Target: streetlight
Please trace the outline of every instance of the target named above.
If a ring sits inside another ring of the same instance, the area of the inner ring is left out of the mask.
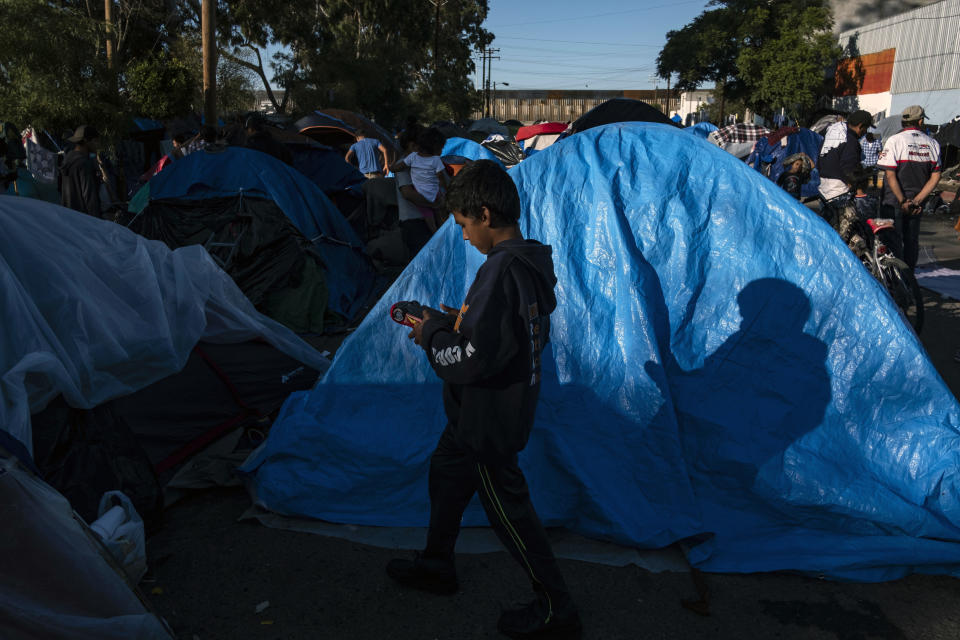
[[[496,112],[496,87],[497,83],[494,80],[493,87],[493,116],[496,120],[497,117]],[[500,84],[504,86],[510,86],[509,82],[501,82]]]

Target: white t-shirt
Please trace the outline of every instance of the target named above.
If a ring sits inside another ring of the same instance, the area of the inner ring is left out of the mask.
[[[408,155],[403,161],[410,169],[411,179],[416,190],[426,199],[432,201],[436,198],[440,187],[439,179],[436,174],[446,170],[440,156],[423,156],[415,152]]]

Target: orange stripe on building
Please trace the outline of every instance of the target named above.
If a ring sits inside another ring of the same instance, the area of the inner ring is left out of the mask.
[[[890,90],[896,49],[892,48],[883,51],[840,60],[838,64],[835,79],[835,95],[840,96],[845,96],[871,94],[885,92]]]

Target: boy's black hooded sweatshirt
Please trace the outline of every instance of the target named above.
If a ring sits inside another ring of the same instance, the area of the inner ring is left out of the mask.
[[[500,242],[489,251],[486,261],[480,268],[455,321],[452,315],[431,319],[424,323],[422,337],[431,365],[444,383],[444,405],[453,433],[464,447],[485,464],[511,460],[526,445],[532,426],[539,392],[541,354],[549,338],[549,315],[556,307],[554,288],[556,284],[551,247],[532,240],[517,239]]]

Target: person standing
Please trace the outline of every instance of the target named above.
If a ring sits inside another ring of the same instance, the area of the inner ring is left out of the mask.
[[[851,113],[846,122],[842,121],[833,124],[826,131],[817,164],[820,177],[820,194],[825,200],[829,201],[848,192],[847,178],[861,167],[861,149],[859,140],[872,124],[872,116],[866,111],[858,110]]]
[[[439,594],[452,594],[458,590],[454,554],[462,516],[474,493],[478,493],[492,528],[529,577],[537,598],[524,608],[503,612],[497,625],[500,632],[515,638],[548,638],[577,637],[582,625],[543,527],[533,507],[524,475],[518,464],[518,453],[525,448],[532,428],[540,386],[542,352],[549,340],[550,316],[556,305],[552,248],[522,236],[518,222],[522,206],[513,180],[494,161],[480,160],[467,165],[451,182],[445,199],[465,239],[486,257],[459,310],[444,306],[446,313],[438,317],[425,310],[423,323],[416,323],[410,335],[425,351],[432,368],[444,382],[443,397],[448,423],[431,458],[429,474],[430,519],[425,550],[413,559],[394,559],[385,567],[389,576],[403,585]]]
[[[872,184],[875,188],[877,184],[877,169],[876,165],[882,150],[882,143],[873,133],[868,131],[860,141],[861,149],[861,162],[863,167],[871,172]]]
[[[61,205],[68,208],[100,218],[101,214],[100,181],[98,177],[98,165],[93,155],[97,152],[99,144],[99,133],[93,125],[80,125],[68,140],[76,145],[74,149],[66,154],[60,172]]]
[[[349,163],[356,161],[360,172],[368,178],[382,178],[389,172],[387,151],[382,142],[371,138],[366,138],[363,133],[357,133],[355,143],[350,147],[345,156],[345,160]],[[377,156],[378,149],[381,155],[382,164]]]
[[[902,130],[889,138],[884,146],[876,165],[885,172],[881,205],[881,216],[895,219],[896,230],[900,233],[903,243],[903,259],[910,268],[915,268],[919,255],[919,230],[923,203],[940,181],[941,173],[939,143],[922,131],[926,115],[921,105],[913,105],[904,109],[901,115]]]

